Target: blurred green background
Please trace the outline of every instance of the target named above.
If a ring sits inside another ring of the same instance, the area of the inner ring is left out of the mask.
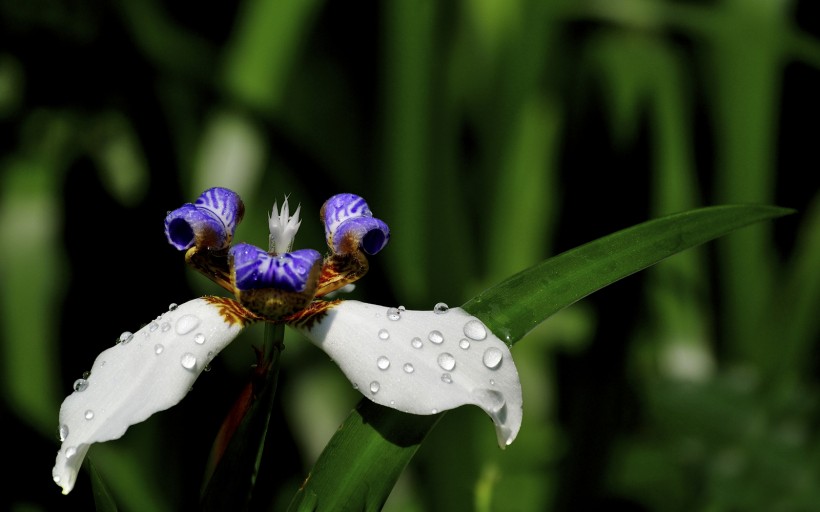
[[[236,238],[266,246],[266,211],[285,196],[302,205],[304,222],[296,246],[323,249],[318,209],[328,196],[345,191],[361,194],[392,229],[392,240],[350,297],[375,303],[427,310],[440,301],[456,306],[492,284],[553,254],[650,218],[699,206],[733,203],[762,203],[797,208],[798,214],[748,228],[617,283],[552,317],[514,347],[525,397],[524,426],[514,445],[499,451],[491,424],[477,408],[460,408],[444,417],[419,451],[384,507],[396,511],[479,510],[820,511],[819,363],[820,291],[820,122],[820,16],[812,0],[689,0],[556,1],[500,0],[344,2],[305,0],[213,2],[138,0],[0,0],[0,376],[4,388],[0,408],[11,480],[5,479],[0,508],[17,511],[93,508],[88,474],[66,498],[51,481],[59,403],[100,352],[174,303],[221,290],[189,270],[163,237],[164,214],[214,185],[239,191],[248,209]],[[255,326],[223,353],[180,405],[132,428],[118,441],[94,446],[89,455],[124,511],[195,510],[208,450],[221,421],[249,374],[263,326]],[[294,333],[288,333],[274,416],[275,450],[261,464],[259,502],[281,511],[359,395],[327,357]]]

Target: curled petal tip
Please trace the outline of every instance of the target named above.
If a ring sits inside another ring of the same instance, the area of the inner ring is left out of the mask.
[[[244,206],[237,193],[225,188],[216,187],[207,190],[201,194],[194,204],[186,204],[179,208],[168,213],[165,219],[165,234],[170,244],[179,250],[186,250],[194,246],[211,249],[223,249],[230,245],[236,227],[244,215]]]
[[[131,425],[144,421],[156,412],[167,409],[178,403],[188,392],[199,375],[213,358],[238,335],[247,319],[242,316],[242,309],[229,299],[199,298],[188,302],[167,311],[135,333],[123,333],[116,345],[102,352],[95,361],[89,374],[75,382],[74,392],[65,399],[60,408],[59,419],[61,444],[52,473],[53,480],[68,494],[72,489],[84,458],[91,444],[120,438]]]
[[[326,236],[329,247],[336,253],[345,254],[354,252],[360,249],[369,254],[376,254],[384,248],[389,240],[390,234],[389,228],[386,223],[374,217],[366,202],[361,197],[354,194],[346,193],[335,195],[326,201],[321,210],[321,218],[324,223]]]
[[[413,414],[432,414],[468,404],[476,405],[485,411],[494,422],[499,445],[503,448],[512,443],[520,429],[522,418],[522,392],[517,370],[508,347],[479,320],[460,308],[438,309],[434,311],[415,311],[383,307],[355,301],[344,301],[337,304],[329,303],[321,316],[317,315],[314,320],[301,319],[294,325],[336,362],[351,382],[368,398],[382,405]]]

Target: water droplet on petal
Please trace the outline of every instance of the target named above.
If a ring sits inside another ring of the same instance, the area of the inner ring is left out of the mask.
[[[484,351],[483,358],[483,362],[486,367],[490,369],[496,369],[501,363],[503,356],[501,350],[495,347],[491,347]]]
[[[119,337],[117,341],[118,344],[126,344],[130,342],[133,338],[133,333],[132,333],[128,331],[124,331]]]
[[[439,411],[438,410],[434,408],[431,412],[433,413],[431,414],[435,414]]]
[[[388,309],[387,316],[388,319],[393,321],[397,321],[401,318],[399,309],[394,307],[392,307]]]
[[[358,390],[359,389],[359,385],[357,383],[353,383],[353,388],[354,390]]]
[[[390,362],[388,358],[384,356],[382,356],[378,358],[377,363],[378,368],[382,370],[386,370],[390,367]]]
[[[434,330],[429,333],[428,338],[430,341],[436,344],[441,344],[444,340],[444,338],[441,332],[436,330]]]
[[[91,371],[84,371],[82,375],[83,380],[84,379],[88,379],[90,377],[91,373]]]
[[[471,339],[476,341],[480,341],[486,339],[487,335],[487,329],[478,319],[474,319],[467,322],[464,327],[463,331],[466,336]]]
[[[181,365],[186,369],[191,370],[195,368],[196,364],[196,357],[191,353],[184,353],[181,358]]]
[[[449,373],[445,373],[441,375],[441,380],[446,383],[452,383],[452,377]]]
[[[159,326],[159,325],[157,322],[153,321],[149,324],[149,332],[153,332],[157,330]]]
[[[86,410],[84,414],[84,416],[86,420],[90,420],[94,418],[94,412],[91,410]]]
[[[194,341],[196,344],[203,345],[206,340],[205,336],[201,333],[197,333],[194,337]]]
[[[77,450],[76,447],[72,446],[71,447],[67,447],[65,451],[65,457],[68,459],[72,457],[76,454]]]
[[[449,307],[446,303],[440,302],[434,305],[433,311],[437,314],[443,314],[447,312],[449,308]]]
[[[412,347],[418,349],[422,348],[423,344],[421,339],[417,337],[414,337],[411,341],[411,343]]]
[[[374,394],[378,392],[380,388],[380,384],[376,381],[372,381],[374,382],[371,382],[369,387],[370,391]]]
[[[451,354],[446,352],[440,354],[437,359],[439,366],[443,369],[448,371],[452,371],[455,367],[456,363],[454,356]]]
[[[161,332],[166,332],[170,330],[170,323],[166,322],[163,322],[161,325]]]
[[[401,305],[396,308],[400,311],[398,312],[402,312],[406,311],[406,310],[405,306]]]
[[[89,383],[86,379],[80,378],[82,379],[78,379],[73,383],[73,387],[74,391],[80,392],[85,391],[88,387]]]
[[[412,364],[410,363],[405,363],[403,366],[404,373],[405,372],[409,374],[414,372],[414,368]]]
[[[60,476],[58,475],[53,475],[53,481],[58,484],[61,480]]]
[[[193,315],[183,315],[176,323],[175,327],[176,333],[182,335],[187,334],[197,327],[200,323],[200,318]]]
[[[171,303],[169,306],[169,311],[173,311],[177,309],[178,305],[175,303]]]
[[[378,337],[382,340],[386,340],[389,339],[389,332],[385,329],[380,329],[378,333]]]
[[[161,344],[156,344],[154,347],[154,351],[156,355],[157,355],[161,354],[164,350],[164,346]]]
[[[62,442],[66,440],[69,434],[69,427],[64,424],[59,427],[59,440]]]
[[[470,345],[470,344],[469,340],[465,339],[461,339],[459,343],[459,347],[465,350],[469,349]]]
[[[477,396],[479,402],[490,411],[496,413],[500,411],[504,406],[506,402],[502,393],[496,390],[486,389],[480,389],[473,392]]]

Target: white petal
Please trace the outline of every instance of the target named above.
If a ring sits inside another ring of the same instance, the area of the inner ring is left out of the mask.
[[[202,298],[190,301],[164,313],[159,317],[130,336],[126,332],[118,344],[104,351],[97,357],[87,378],[75,382],[75,391],[64,400],[59,413],[61,445],[52,473],[54,481],[68,494],[72,489],[84,457],[91,444],[116,439],[122,436],[129,426],[143,421],[154,413],[171,407],[179,402],[188,392],[196,379],[211,360],[238,335],[242,328],[242,320],[231,314],[230,309]]]
[[[504,447],[512,442],[520,429],[522,417],[522,397],[519,376],[508,347],[476,318],[458,307],[439,312],[402,310],[353,301],[343,301],[329,309],[314,322],[306,322],[295,326],[334,360],[357,389],[368,398],[382,405],[413,414],[432,414],[467,404],[477,405],[487,412],[495,424],[499,446]]]

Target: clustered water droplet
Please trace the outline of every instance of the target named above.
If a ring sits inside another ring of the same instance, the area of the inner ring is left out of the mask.
[[[126,344],[130,342],[133,338],[133,333],[129,332],[130,331],[126,331],[122,333],[121,334],[117,340],[117,344]]]
[[[377,365],[380,370],[386,370],[390,367],[390,362],[388,358],[384,356],[380,356],[377,361]]]
[[[89,384],[87,380],[83,378],[81,378],[74,381],[73,386],[74,391],[80,392],[85,391],[88,387]]]
[[[456,362],[454,356],[449,353],[446,352],[439,354],[437,359],[438,365],[443,369],[447,371],[451,371],[455,368]]]
[[[388,331],[385,329],[381,329],[380,331],[379,329],[378,335],[379,339],[384,340],[390,339],[389,338],[390,336]]]
[[[181,365],[186,369],[191,370],[195,368],[196,364],[196,359],[195,355],[189,352],[187,352],[181,356]]]
[[[433,309],[434,313],[438,314],[442,314],[446,313],[449,309],[449,307],[446,303],[440,302],[436,304],[435,305]]]
[[[62,443],[64,441],[68,438],[69,432],[69,428],[67,425],[63,424],[59,426],[59,439]]]
[[[193,315],[184,315],[175,323],[175,330],[177,334],[182,335],[186,334],[190,332],[197,327],[198,327],[201,321],[200,318]]]
[[[487,338],[487,330],[485,326],[477,319],[473,319],[466,323],[463,330],[465,335],[469,338],[476,341],[481,341]]]
[[[380,384],[376,381],[372,381],[369,386],[370,391],[374,394],[378,392],[380,388]]]
[[[204,343],[206,339],[203,333],[197,333],[194,337],[194,341],[195,343],[200,345],[204,344]]]
[[[411,341],[411,343],[412,347],[418,349],[422,348],[423,344],[421,339],[417,337],[414,337]]]
[[[396,321],[400,320],[401,316],[400,317],[401,310],[398,308],[392,307],[388,309],[387,313],[387,317],[389,320]]]
[[[437,330],[432,330],[428,335],[428,339],[432,342],[436,344],[441,344],[444,340],[444,338],[441,332]]]
[[[494,369],[498,368],[502,361],[503,355],[500,349],[495,347],[491,347],[484,351],[483,358],[483,362],[486,367],[490,369]]]

